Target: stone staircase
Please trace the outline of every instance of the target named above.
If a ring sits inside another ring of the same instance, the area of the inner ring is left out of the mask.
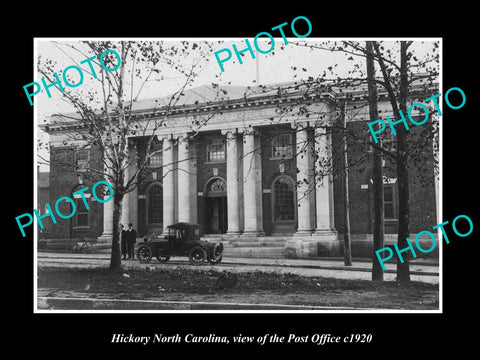
[[[209,234],[203,236],[202,239],[211,242],[216,242],[221,241],[224,246],[224,256],[230,257],[249,258],[276,258],[278,259],[285,258],[285,245],[288,239],[291,239],[291,235],[289,236],[284,234],[276,236],[246,237],[233,237],[229,235],[221,234]],[[78,239],[52,239],[48,240],[39,240],[39,251],[70,252],[81,252],[81,250],[75,251],[73,247],[78,241]],[[100,253],[111,253],[111,243],[97,243],[92,240],[92,249],[87,252]],[[142,239],[138,238],[137,245],[142,242]]]
[[[211,242],[220,241],[224,244],[224,256],[229,257],[252,258],[285,258],[285,243],[291,237],[285,236],[276,236],[244,237],[234,237],[223,235],[215,235],[207,234],[202,237],[202,240],[211,241]]]

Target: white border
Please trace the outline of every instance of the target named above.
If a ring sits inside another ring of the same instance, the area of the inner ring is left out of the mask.
[[[37,300],[37,245],[38,235],[37,226],[33,226],[34,270],[33,274],[34,278],[34,313],[50,314],[65,313],[159,313],[194,313],[198,314],[207,313],[232,313],[236,314],[249,313],[311,314],[330,313],[340,314],[373,313],[391,314],[396,313],[402,314],[407,313],[443,313],[443,242],[439,240],[439,310],[403,310],[399,309],[363,310],[39,310]],[[34,54],[33,68],[34,76],[34,81],[37,81],[37,41],[71,41],[96,40],[137,41],[141,40],[160,41],[216,41],[220,40],[233,41],[244,41],[246,38],[238,37],[224,38],[220,37],[206,38],[174,38],[104,37],[94,37],[76,38],[59,37],[55,38],[33,38]],[[364,41],[368,40],[385,41],[439,41],[440,73],[439,78],[439,91],[443,95],[443,37],[437,37],[378,37],[368,37],[310,38],[298,38],[286,37],[290,41],[300,40],[305,41]],[[438,192],[439,200],[436,206],[438,223],[442,223],[443,215],[443,124],[442,114],[439,118],[439,183]],[[38,192],[37,165],[37,131],[38,127],[37,108],[35,101],[34,106],[34,197],[33,208],[36,209]],[[442,240],[440,228],[438,229],[438,239]],[[443,100],[440,96],[439,103],[441,109]]]

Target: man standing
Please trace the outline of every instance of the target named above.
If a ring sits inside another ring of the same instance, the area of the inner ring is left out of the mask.
[[[136,239],[137,235],[132,223],[129,223],[128,228],[126,232],[127,247],[128,259],[134,259],[134,244],[136,243]]]
[[[127,252],[127,237],[126,230],[124,230],[124,228],[123,224],[120,224],[121,245],[121,255],[123,256],[123,260],[127,259],[126,258]]]

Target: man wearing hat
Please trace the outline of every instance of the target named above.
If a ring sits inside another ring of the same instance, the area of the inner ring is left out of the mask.
[[[126,230],[124,230],[124,225],[120,223],[121,244],[121,254],[124,260],[126,259],[127,251],[127,239]]]
[[[128,228],[126,231],[126,238],[128,259],[134,259],[134,244],[136,243],[136,239],[137,235],[132,223],[129,223]]]

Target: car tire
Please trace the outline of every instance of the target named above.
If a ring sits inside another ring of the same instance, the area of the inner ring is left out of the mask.
[[[222,261],[223,255],[219,255],[221,256],[219,257],[215,260],[214,258],[208,258],[209,263],[213,265],[218,264]]]
[[[162,263],[165,263],[169,261],[170,257],[171,256],[157,255],[156,256],[157,260]]]
[[[196,265],[200,265],[204,263],[207,258],[207,252],[200,246],[195,246],[190,249],[188,256],[191,264]]]
[[[216,243],[212,251],[212,255],[207,257],[210,264],[214,265],[219,263],[222,261],[223,253],[223,244],[221,243]]]
[[[146,245],[143,245],[143,244],[139,246],[137,250],[137,259],[138,259],[140,263],[149,263],[152,257],[152,252],[150,248]]]

